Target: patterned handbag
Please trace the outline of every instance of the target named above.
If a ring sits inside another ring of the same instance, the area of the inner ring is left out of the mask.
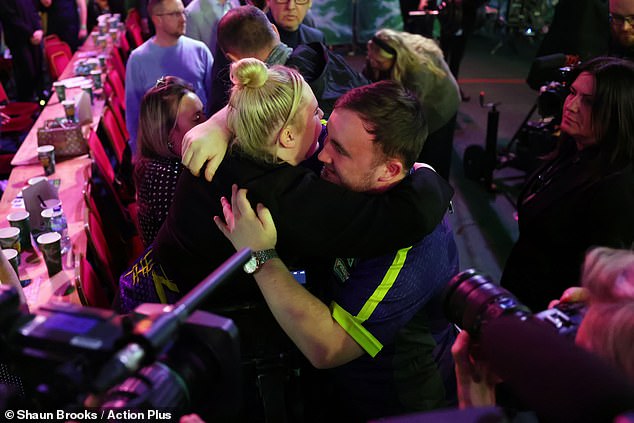
[[[38,129],[37,135],[38,141],[38,146],[47,145],[53,145],[55,148],[55,157],[71,157],[86,154],[88,153],[88,145],[82,134],[81,128],[80,124],[64,121],[61,122],[55,119],[45,120],[44,125]]]

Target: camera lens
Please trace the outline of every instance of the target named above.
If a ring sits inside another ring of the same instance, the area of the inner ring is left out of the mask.
[[[487,276],[469,268],[453,277],[446,289],[443,304],[444,310],[448,319],[474,336],[478,336],[481,325],[488,320],[499,316],[503,314],[517,312],[524,314],[530,313],[527,307],[523,305],[507,290],[497,285]]]

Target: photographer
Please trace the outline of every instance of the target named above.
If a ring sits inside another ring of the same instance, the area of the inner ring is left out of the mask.
[[[538,354],[529,359],[530,372],[534,372],[531,379],[537,379],[544,388],[540,394],[533,389],[532,398],[534,403],[539,403],[538,397],[544,397],[554,389],[546,389],[549,381],[539,378],[546,373],[555,379],[567,365],[562,363],[555,365],[562,357],[574,364],[583,364],[578,374],[566,382],[568,389],[562,390],[557,397],[549,398],[550,413],[565,412],[570,421],[585,420],[590,421],[600,415],[607,418],[609,411],[619,407],[618,398],[608,405],[604,398],[593,397],[603,382],[610,380],[610,389],[617,389],[610,379],[618,380],[618,376],[623,374],[634,383],[634,252],[601,247],[591,250],[586,256],[583,267],[582,282],[583,288],[570,288],[562,295],[561,300],[551,302],[552,307],[559,302],[574,302],[582,300],[588,304],[587,312],[578,330],[575,344],[593,354],[587,357],[580,349],[543,342],[548,348],[547,357],[552,358],[549,363],[539,361]],[[496,398],[494,386],[501,379],[488,369],[495,364],[471,357],[473,344],[467,332],[463,331],[456,340],[452,349],[456,365],[459,399],[461,407],[494,405]],[[592,372],[605,364],[605,369],[598,373],[602,378],[593,382],[593,387],[584,386],[580,379],[591,377]],[[583,405],[584,398],[576,392],[583,390],[596,401]],[[527,379],[519,381],[530,390],[532,381]],[[516,351],[516,368],[523,355]],[[528,333],[536,334],[535,327],[528,327]],[[584,410],[592,410],[595,415],[584,415]],[[565,409],[574,405],[575,412]],[[622,394],[627,397],[627,386]],[[502,368],[499,363],[495,363],[496,368]],[[598,363],[597,357],[601,358],[602,363]],[[540,368],[546,372],[534,371]],[[521,372],[514,371],[515,376]]]
[[[602,57],[587,62],[576,68],[577,76],[565,101],[559,143],[542,167],[529,177],[518,199],[519,238],[512,250],[504,268],[501,284],[515,294],[521,302],[534,310],[544,309],[552,298],[556,298],[567,287],[579,280],[579,270],[586,250],[591,246],[600,245],[618,248],[629,248],[634,240],[634,172],[632,166],[634,155],[634,92],[634,64],[621,59]]]

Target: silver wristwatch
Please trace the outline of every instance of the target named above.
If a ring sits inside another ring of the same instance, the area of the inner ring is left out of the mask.
[[[279,257],[275,249],[265,249],[267,250],[253,251],[249,260],[244,264],[243,269],[247,274],[254,274],[263,266],[265,262],[271,259]]]

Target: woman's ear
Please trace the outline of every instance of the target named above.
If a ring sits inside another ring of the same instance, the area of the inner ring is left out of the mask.
[[[296,144],[296,137],[294,133],[293,127],[290,125],[286,125],[280,133],[279,140],[280,145],[285,148],[294,148]]]

